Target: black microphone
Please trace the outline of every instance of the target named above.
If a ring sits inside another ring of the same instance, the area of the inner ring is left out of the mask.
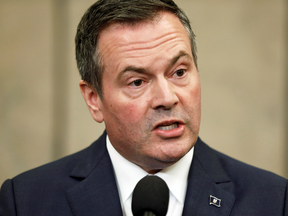
[[[164,180],[157,176],[152,176],[148,175],[140,180],[137,184],[133,192],[132,199],[132,212],[134,216],[147,216],[145,215],[165,216],[168,210],[169,198],[169,190],[167,185]]]

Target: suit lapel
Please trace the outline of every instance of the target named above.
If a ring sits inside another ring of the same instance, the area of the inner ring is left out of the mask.
[[[122,211],[116,182],[112,165],[106,146],[106,133],[104,133],[88,150],[85,158],[78,164],[70,175],[77,183],[71,188],[66,191],[66,196],[73,212],[74,216],[105,215],[114,215],[112,216],[122,215]],[[199,138],[196,144],[193,159],[188,178],[188,184],[183,212],[183,216],[197,215],[198,216],[220,216],[229,216],[235,200],[234,194],[228,192],[233,190],[232,185],[229,178],[223,169],[214,151],[205,144]],[[222,200],[219,207],[210,203],[210,195]]]
[[[81,181],[73,187],[66,191],[66,196],[70,205],[74,215],[77,216],[83,215],[87,216],[92,215],[114,215],[112,216],[122,215],[122,211],[117,187],[116,182],[114,175],[114,172],[110,158],[106,148],[106,132],[89,148],[91,148],[86,157],[73,171],[70,176],[76,180],[74,181]]]
[[[230,215],[231,210],[233,206],[235,199],[234,195],[227,191],[233,191],[232,185],[229,178],[223,169],[220,163],[212,149],[211,149],[198,138],[195,148],[193,159],[188,178],[188,185],[186,195],[185,203],[183,211],[183,216],[195,215],[200,216],[205,216],[207,215],[212,216],[217,215],[226,216]],[[210,195],[217,198],[222,200],[220,202],[216,199],[214,204],[212,199],[212,204],[210,204]],[[216,206],[220,204],[220,208]]]

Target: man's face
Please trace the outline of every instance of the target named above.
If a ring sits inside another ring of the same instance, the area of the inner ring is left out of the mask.
[[[175,163],[187,153],[194,145],[197,139],[199,131],[201,111],[200,80],[192,56],[189,38],[185,29],[177,17],[169,13],[163,13],[152,22],[146,22],[134,25],[112,24],[100,33],[98,47],[102,57],[104,68],[102,83],[103,89],[103,99],[99,101],[100,112],[103,117],[109,138],[115,149],[128,160],[138,165],[150,173],[154,173]]]

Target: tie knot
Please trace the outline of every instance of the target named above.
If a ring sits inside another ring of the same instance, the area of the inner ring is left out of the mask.
[[[168,208],[169,200],[169,190],[167,185],[164,180],[157,176],[147,175],[138,182],[133,192],[132,199],[132,211],[134,216],[154,215],[157,216],[165,216],[167,212]]]

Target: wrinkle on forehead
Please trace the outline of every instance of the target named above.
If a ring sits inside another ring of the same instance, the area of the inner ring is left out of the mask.
[[[115,43],[107,43],[104,46],[102,42],[100,45],[103,49],[100,50],[114,50],[115,46],[126,51],[142,50],[155,48],[169,41],[173,42],[173,40],[184,40],[183,35],[184,34],[190,43],[189,37],[184,27],[179,19],[174,15],[166,12],[166,17],[163,12],[158,20],[141,22],[134,25],[116,23],[111,25],[105,29],[100,33],[99,40],[101,40],[101,36],[114,38],[117,37],[117,40],[111,40]],[[160,33],[153,38],[153,33],[159,30],[157,25],[162,22],[162,32],[158,32]],[[171,22],[172,17],[175,21],[175,17],[178,21],[178,24],[176,26],[174,22]],[[145,35],[145,37],[142,36]]]
[[[116,45],[116,43],[120,47],[128,47],[126,48],[129,52],[129,49],[139,49],[137,50],[146,49],[152,49],[166,42],[171,41],[182,39],[179,37],[181,33],[180,31],[174,32],[171,31],[160,35],[157,37],[149,37],[149,35],[147,32],[147,38],[143,39],[139,37],[137,39],[136,31],[133,31],[134,30],[132,29],[123,30],[123,34],[119,37],[120,36],[117,36],[119,41],[114,41],[114,43],[107,44],[104,48],[104,49],[108,49],[111,47]],[[112,37],[116,35],[115,33],[111,32]],[[130,34],[130,30],[131,32],[132,30],[134,34],[134,35]],[[125,34],[124,33],[125,30]]]
[[[180,35],[176,32],[172,32],[167,34],[162,35],[157,38],[151,38],[150,40],[142,41],[138,41],[133,43],[129,43],[129,41],[125,44],[122,45],[124,49],[126,46],[126,51],[143,50],[148,50],[156,48],[166,44],[167,42],[172,43],[177,43],[184,40],[178,36]]]
[[[189,37],[186,30],[180,21],[175,15],[168,13],[162,15],[160,19],[154,22],[150,21],[142,22],[134,25],[116,24],[112,24],[100,33],[98,47],[105,64],[111,65],[114,64],[119,69],[119,64],[123,64],[131,59],[136,59],[142,62],[141,57],[148,57],[154,58],[158,56],[155,53],[166,55],[171,51],[170,55],[174,52],[179,52],[177,47],[191,55],[192,55]]]

